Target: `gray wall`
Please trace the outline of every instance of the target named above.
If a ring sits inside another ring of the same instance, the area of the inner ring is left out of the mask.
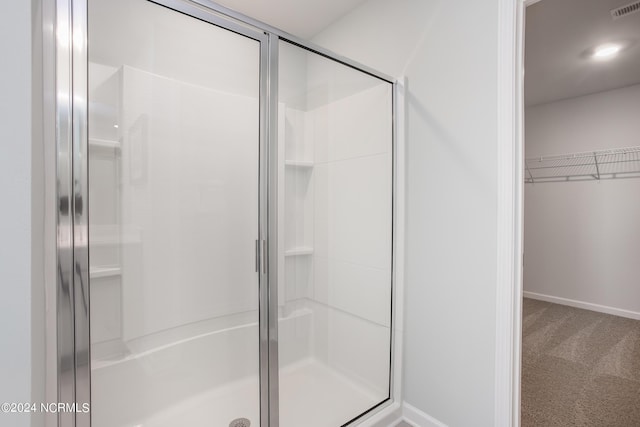
[[[29,402],[31,398],[31,336],[30,331],[31,319],[30,290],[31,276],[31,132],[31,6],[29,2],[4,2],[0,16],[0,44],[3,55],[3,77],[0,81],[0,128],[2,153],[0,157],[0,182],[2,198],[2,218],[0,222],[0,234],[3,238],[0,248],[0,274],[2,286],[2,297],[0,301],[0,325],[2,329],[3,349],[0,353],[0,402]],[[29,416],[0,414],[0,423],[5,425],[28,426]]]
[[[0,300],[0,334],[3,340],[0,356],[0,402],[40,402],[44,397],[44,336],[43,332],[44,300],[42,281],[42,196],[38,190],[42,189],[41,98],[40,6],[38,1],[12,1],[2,3],[0,17],[0,49],[3,58],[0,96],[0,192],[2,199],[0,214],[0,233],[2,240],[0,247],[0,280],[2,296]],[[0,413],[0,425],[22,426],[39,425],[42,419],[40,415]],[[32,23],[36,23],[36,33],[32,35]]]
[[[494,418],[494,380],[496,313],[497,169],[497,0],[458,2],[441,0],[371,0],[315,37],[315,42],[395,76],[404,73],[408,79],[407,132],[407,219],[404,390],[406,403],[451,426],[492,426]]]

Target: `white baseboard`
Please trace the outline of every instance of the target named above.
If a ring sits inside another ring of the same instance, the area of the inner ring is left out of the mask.
[[[404,421],[416,427],[447,427],[445,424],[407,403],[403,403],[403,408],[402,412]]]
[[[402,420],[401,406],[399,402],[395,402],[384,408],[379,412],[369,417],[357,424],[357,427],[393,427]]]
[[[525,291],[523,293],[523,297],[569,306],[594,311],[618,316],[638,320],[640,320],[640,312],[636,312],[628,310],[580,301],[559,297]]]

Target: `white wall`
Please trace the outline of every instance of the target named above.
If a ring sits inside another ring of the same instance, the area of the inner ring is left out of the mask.
[[[44,306],[42,280],[42,200],[36,191],[42,187],[42,151],[40,125],[41,118],[41,78],[40,7],[39,1],[28,2],[3,2],[0,14],[0,50],[4,59],[2,66],[3,72],[0,82],[0,189],[2,204],[0,211],[0,234],[2,238],[0,249],[0,280],[2,296],[0,300],[0,334],[3,338],[0,361],[0,402],[30,402],[42,399],[44,388],[43,365],[44,344],[43,327]],[[40,424],[42,418],[38,415],[0,413],[0,425],[24,426]]]
[[[258,236],[258,104],[257,98],[225,93],[167,78],[125,66],[123,74],[122,151],[122,248],[122,333],[125,341],[199,321],[254,310],[257,319],[257,276],[255,272],[255,241]],[[255,94],[258,94],[256,54],[255,69]]]
[[[169,9],[146,1],[111,0],[109,1],[92,1],[88,10],[91,27],[89,34],[91,47],[90,54],[92,62],[109,65],[125,64],[143,70],[152,70],[156,74],[212,89],[248,95],[253,95],[253,88],[245,86],[245,82],[255,76],[254,55],[237,55],[237,52],[246,50],[248,44],[253,44],[257,51],[259,43],[223,30],[217,30],[208,23],[177,14]],[[225,63],[229,66],[213,68],[206,66],[197,67],[189,66],[195,62],[202,64],[216,64]]]
[[[614,180],[526,184],[525,189],[525,250],[524,291],[601,305],[634,312],[640,317],[640,290],[638,286],[640,250],[640,179],[618,179]],[[532,157],[604,149],[634,146],[639,145],[640,125],[640,84],[629,87],[526,108],[525,139],[526,157]]]
[[[2,383],[0,398],[1,402],[30,401],[31,357],[30,333],[31,231],[31,97],[31,46],[30,21],[31,5],[27,2],[10,2],[2,5],[0,41],[5,62],[3,66],[3,77],[0,81],[2,97],[0,114],[1,126],[0,184],[2,188],[1,232],[3,243],[0,247],[0,270],[3,296],[0,300],[0,315],[4,349],[0,354],[0,364]],[[0,414],[0,422],[28,426],[28,416],[15,416],[13,421],[6,421],[11,415]]]
[[[407,75],[407,237],[404,371],[404,396],[407,403],[450,426],[491,426],[494,418],[495,302],[496,293],[497,119],[497,2],[493,0],[465,2],[407,0],[397,1],[371,0],[316,36],[314,42],[394,76]]]

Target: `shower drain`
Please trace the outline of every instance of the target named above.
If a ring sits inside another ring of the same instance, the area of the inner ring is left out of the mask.
[[[250,427],[250,420],[245,418],[239,418],[232,420],[229,425],[229,427]]]

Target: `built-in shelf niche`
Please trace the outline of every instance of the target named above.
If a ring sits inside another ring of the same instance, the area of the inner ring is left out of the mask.
[[[103,266],[99,267],[94,267],[90,269],[90,279],[96,279],[112,277],[119,277],[121,274],[121,268],[118,266]]]
[[[90,150],[90,152],[94,152],[94,150],[113,150],[119,152],[121,148],[121,144],[120,141],[114,140],[94,138],[90,138],[88,141]]]
[[[292,309],[295,301],[309,296],[309,291],[312,287],[314,243],[313,239],[314,169],[312,133],[309,131],[308,112],[280,104],[279,115],[280,173],[280,201],[282,210],[280,259],[282,272],[279,292],[279,303],[285,310]]]
[[[285,160],[285,166],[287,167],[294,168],[311,169],[315,166],[313,161],[301,160]]]

